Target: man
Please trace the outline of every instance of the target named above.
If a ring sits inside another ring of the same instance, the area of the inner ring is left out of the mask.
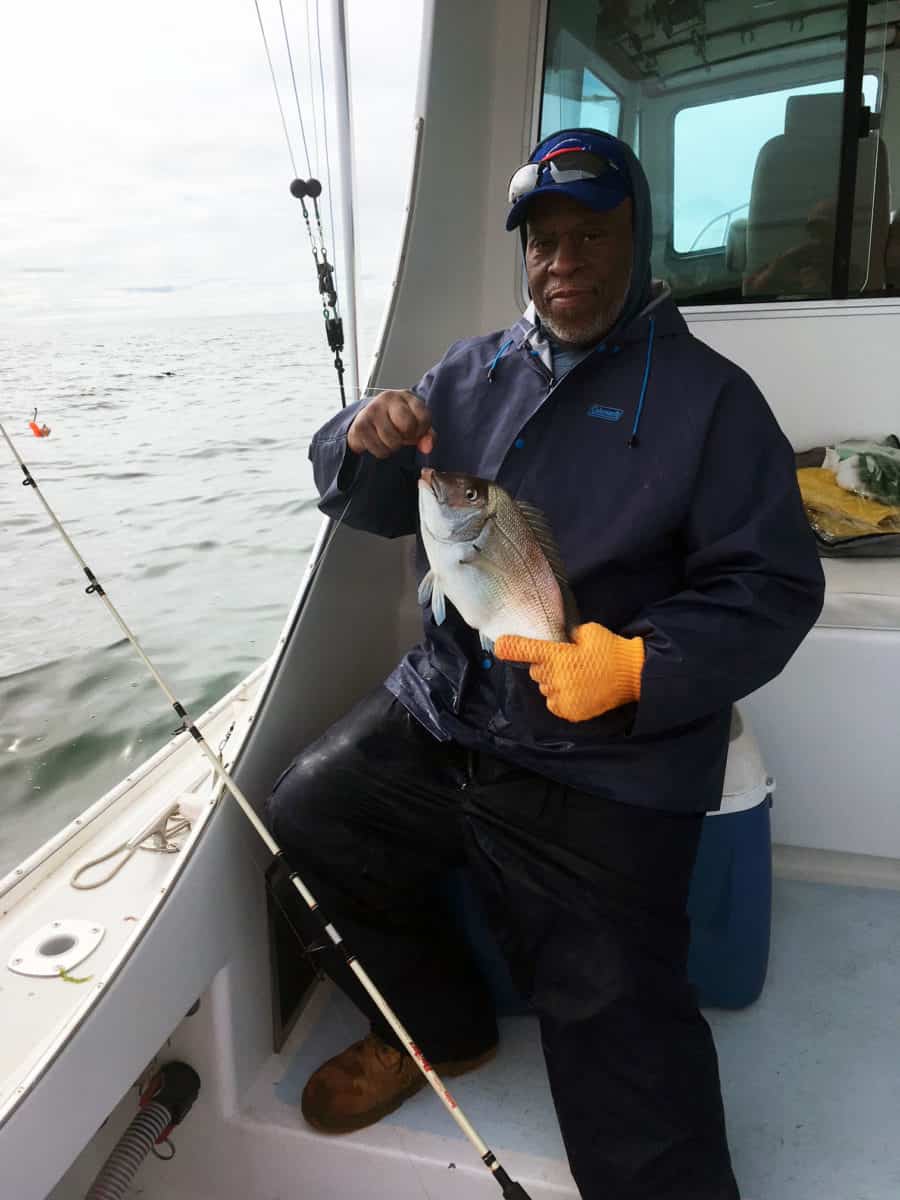
[[[743,287],[746,295],[775,297],[789,295],[828,295],[831,289],[836,223],[836,205],[833,199],[823,199],[813,205],[805,222],[807,239],[777,255],[774,259],[745,278]]]
[[[364,530],[395,537],[417,529],[416,479],[420,465],[490,478],[544,511],[556,536],[583,622],[566,645],[501,637],[490,656],[451,606],[440,626],[425,609],[423,637],[380,688],[299,755],[277,783],[266,812],[274,835],[430,1060],[452,1077],[493,1055],[498,1033],[489,995],[467,949],[442,914],[433,890],[440,873],[467,861],[517,985],[538,1015],[552,1093],[573,1174],[586,1200],[733,1200],[738,1195],[729,1160],[714,1045],[686,977],[688,888],[704,812],[720,804],[732,703],[779,673],[821,610],[823,579],[797,489],[792,452],[751,379],[692,336],[664,287],[650,284],[650,196],[642,169],[626,144],[594,130],[568,130],[544,140],[511,179],[507,228],[521,231],[532,304],[511,330],[457,343],[411,392],[391,391],[336,416],[314,438],[311,453],[323,509]],[[372,1019],[372,1034],[319,1068],[305,1087],[301,1107],[310,1124],[333,1133],[369,1125],[419,1089],[422,1079],[350,973],[334,962],[327,968]]]

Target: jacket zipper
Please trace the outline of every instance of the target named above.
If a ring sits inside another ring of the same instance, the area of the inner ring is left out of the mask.
[[[536,371],[547,384],[547,388],[544,399],[548,399],[558,388],[562,382],[570,378],[573,373],[596,352],[596,348],[587,354],[573,366],[561,379],[557,380],[549,373],[544,363],[537,355],[533,355],[527,347],[527,343],[523,342],[520,347],[532,369]]]

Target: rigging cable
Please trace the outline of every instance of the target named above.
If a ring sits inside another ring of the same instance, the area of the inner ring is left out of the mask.
[[[325,90],[323,59],[321,44],[321,28],[319,4],[319,0],[315,0],[317,50],[322,101],[324,143],[326,166],[326,178],[328,182],[328,197],[329,211],[332,234],[334,238],[335,225],[332,199],[333,195],[333,188],[331,184],[331,172],[329,148],[327,113],[327,107],[324,102]]]
[[[312,170],[296,80],[290,43],[282,0],[278,0],[290,72],[303,145],[306,158],[307,171],[311,176]]]
[[[278,0],[299,124],[309,178],[303,179],[298,176],[277,79],[269,48],[258,0],[254,0],[258,21],[278,107],[285,134],[294,178],[290,185],[290,194],[299,200],[315,266],[317,285],[321,300],[327,343],[334,356],[333,362],[337,375],[342,409],[347,403],[344,380],[345,370],[342,354],[344,347],[344,331],[339,309],[334,264],[329,260],[318,200],[322,190],[322,183],[312,176],[308,147],[283,4],[283,0]],[[330,161],[327,145],[327,126],[326,122],[326,157],[332,244],[335,237],[331,192]],[[321,44],[319,39],[320,73],[323,88],[322,103],[324,122],[324,74],[321,59]],[[315,231],[306,202],[311,199],[315,221]]]
[[[306,33],[307,37],[307,72],[312,113],[312,121],[314,156],[314,165],[318,173],[320,161],[319,154],[318,118],[313,81],[312,36],[310,18],[310,0],[304,0]],[[324,90],[322,96],[323,121],[324,125]],[[330,172],[327,178],[329,189],[331,185]],[[334,225],[332,221],[332,236],[334,233]]]
[[[255,7],[266,56],[272,81],[288,151],[294,175],[298,175],[292,146],[272,60],[259,6],[258,0],[254,0]]]
[[[100,598],[164,694],[195,742],[276,861],[287,866],[289,879],[335,949],[341,952],[348,967],[352,971],[396,1034],[405,1048],[501,1188],[504,1200],[530,1200],[525,1190],[506,1173],[494,1154],[478,1134],[368,974],[344,943],[340,934],[319,910],[316,899],[303,882],[298,872],[289,869],[282,851],[258,816],[249,800],[205,739],[185,708],[170,689],[107,594],[103,586],[83,558],[21,457],[1,421],[0,431],[24,475],[23,485],[33,489],[54,526],[81,567],[89,582],[86,592]]]

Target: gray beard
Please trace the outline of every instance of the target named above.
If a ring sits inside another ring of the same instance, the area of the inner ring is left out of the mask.
[[[576,347],[593,345],[599,342],[618,319],[624,308],[627,292],[615,302],[589,319],[573,320],[559,320],[545,314],[535,307],[542,325],[556,341]]]

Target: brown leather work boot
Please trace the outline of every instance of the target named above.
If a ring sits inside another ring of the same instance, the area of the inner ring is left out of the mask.
[[[333,1134],[352,1132],[373,1124],[397,1108],[427,1084],[425,1078],[410,1056],[388,1044],[371,1032],[368,1036],[327,1061],[312,1074],[301,1096],[301,1110],[306,1121],[318,1131]],[[460,1075],[489,1061],[496,1055],[495,1045],[477,1057],[434,1065],[438,1074],[450,1077]]]

